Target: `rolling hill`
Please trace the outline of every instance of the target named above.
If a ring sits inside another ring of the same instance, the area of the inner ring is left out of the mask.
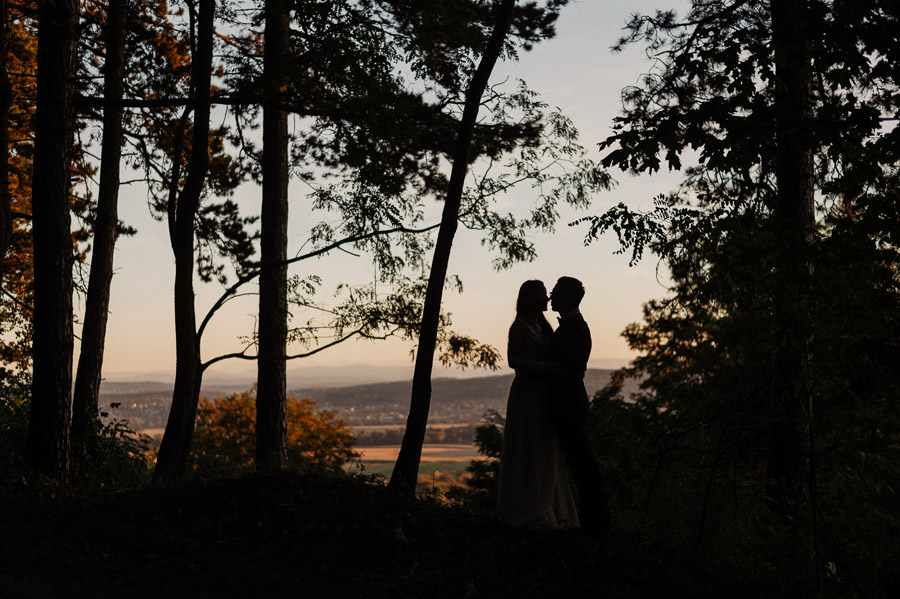
[[[411,380],[403,380],[340,387],[328,386],[290,389],[288,394],[299,398],[313,397],[322,409],[337,410],[352,425],[360,426],[373,425],[403,425],[407,415],[411,390]],[[471,378],[435,378],[433,384],[430,421],[434,423],[477,423],[487,409],[492,409],[504,414],[507,395],[514,375],[511,373]],[[145,429],[165,427],[171,396],[171,385],[162,382],[134,382],[105,382],[101,389],[101,409],[116,418],[129,420],[134,428]],[[584,380],[589,393],[593,394],[608,382],[611,370],[589,369]],[[202,395],[209,398],[224,396],[247,389],[221,386],[212,386],[203,388]],[[627,381],[626,393],[636,391],[636,381]]]

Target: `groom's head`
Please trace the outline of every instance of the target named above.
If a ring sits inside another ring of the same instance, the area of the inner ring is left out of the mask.
[[[578,308],[585,293],[583,285],[579,280],[572,277],[565,276],[559,278],[550,295],[552,309],[561,314]]]

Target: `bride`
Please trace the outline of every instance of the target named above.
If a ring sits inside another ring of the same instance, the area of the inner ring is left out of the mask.
[[[541,281],[531,280],[521,284],[516,304],[516,317],[509,330],[508,361],[516,373],[509,393],[499,479],[498,514],[501,521],[512,526],[528,526],[534,528],[554,528],[577,527],[579,523],[576,508],[556,431],[551,422],[549,407],[549,376],[557,366],[547,359],[553,329],[543,314],[548,304],[547,290]]]

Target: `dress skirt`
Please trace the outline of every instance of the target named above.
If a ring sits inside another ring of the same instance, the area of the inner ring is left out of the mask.
[[[508,400],[498,490],[498,516],[501,521],[514,527],[525,526],[550,529],[579,526],[577,511],[560,445],[550,417],[549,390],[546,376],[517,374],[512,383]]]

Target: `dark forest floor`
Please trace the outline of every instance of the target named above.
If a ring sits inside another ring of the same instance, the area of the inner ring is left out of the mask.
[[[614,538],[604,547],[579,532],[544,532],[512,530],[492,520],[427,501],[400,501],[383,488],[354,479],[284,474],[106,494],[51,496],[46,491],[6,493],[0,499],[0,597],[17,597],[449,597],[759,597],[768,595],[762,589],[736,588],[706,572],[684,557]]]

